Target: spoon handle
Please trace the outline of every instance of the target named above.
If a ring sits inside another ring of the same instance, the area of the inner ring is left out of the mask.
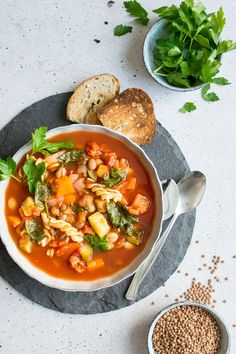
[[[150,254],[148,257],[138,269],[133,278],[126,294],[126,299],[133,301],[137,298],[138,291],[141,283],[151,268],[153,264],[158,256],[175,222],[178,217],[178,214],[174,214],[167,228],[161,237],[156,241]]]

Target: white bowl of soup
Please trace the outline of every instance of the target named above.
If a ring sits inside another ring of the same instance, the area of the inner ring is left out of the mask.
[[[13,157],[17,165],[14,177],[0,182],[0,192],[2,196],[0,203],[0,232],[2,241],[13,260],[31,277],[48,286],[67,291],[92,291],[111,286],[133,274],[148,256],[161,231],[163,207],[161,184],[155,167],[140,147],[122,135],[102,126],[75,124],[50,130],[46,135],[48,143],[38,141],[43,138],[35,136],[33,152],[31,142],[22,147]]]

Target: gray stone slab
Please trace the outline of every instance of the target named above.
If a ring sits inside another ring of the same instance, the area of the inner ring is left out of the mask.
[[[119,309],[130,305],[131,303],[126,300],[124,296],[132,278],[131,277],[112,287],[94,292],[86,293],[82,292],[70,293],[50,288],[41,284],[24,273],[11,259],[2,243],[0,241],[0,275],[13,287],[27,298],[47,308],[66,313],[81,314],[89,314],[106,312]],[[63,93],[48,97],[35,103],[17,115],[8,125],[4,127],[0,133],[0,156],[3,158],[14,153],[31,138],[31,132],[37,127],[45,125],[50,128],[70,124],[65,118],[65,110],[66,104],[71,93]],[[193,231],[195,220],[195,212],[189,214],[183,215],[179,218],[172,231],[157,260],[142,284],[137,302],[150,294],[164,283],[174,272],[184,257],[190,243]],[[151,159],[156,167],[161,179],[172,177],[178,182],[181,177],[190,169],[184,156],[176,143],[168,132],[158,123],[158,133],[151,145],[142,146],[144,150]]]

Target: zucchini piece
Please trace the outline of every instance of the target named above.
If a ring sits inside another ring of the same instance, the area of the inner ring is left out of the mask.
[[[110,227],[108,224],[106,219],[103,214],[99,212],[95,212],[95,213],[89,216],[88,219],[91,226],[95,232],[99,237],[103,237],[104,236],[110,231]]]
[[[84,243],[80,244],[80,254],[83,260],[83,261],[88,262],[90,262],[92,260],[93,254],[93,249],[88,243],[82,242]]]

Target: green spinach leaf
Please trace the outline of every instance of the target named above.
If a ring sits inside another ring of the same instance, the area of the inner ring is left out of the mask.
[[[124,179],[126,175],[127,171],[128,170],[117,170],[112,167],[111,168],[110,173],[110,177],[106,175],[104,177],[104,184],[108,187],[112,187],[116,185]]]
[[[25,224],[26,231],[29,237],[30,237],[30,241],[34,243],[37,242],[41,241],[45,236],[43,228],[41,221],[39,217],[34,217],[30,219],[26,219]]]

